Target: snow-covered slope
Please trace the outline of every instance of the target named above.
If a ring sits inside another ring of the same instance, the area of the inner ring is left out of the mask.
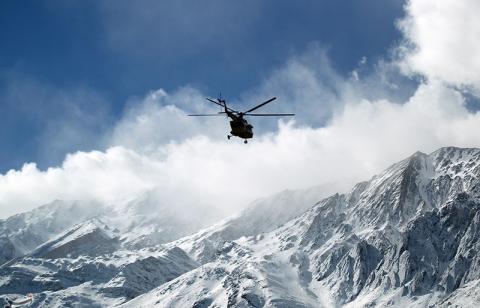
[[[102,222],[109,231],[116,230],[119,241],[123,247],[135,249],[155,245],[172,241],[193,233],[222,217],[217,213],[198,208],[198,211],[204,214],[192,213],[185,215],[180,211],[171,209],[169,205],[160,203],[153,192],[149,192],[137,198],[125,203],[112,205],[83,201],[56,201],[28,212],[16,215],[0,221],[0,265],[14,258],[24,256],[30,253],[39,246],[58,237],[76,225],[80,225],[90,220],[95,219]],[[91,236],[95,237],[98,241],[103,235],[95,231]],[[87,236],[84,241],[89,241]],[[68,253],[68,248],[64,253]]]
[[[115,252],[94,257],[90,256],[83,256],[76,258],[60,258],[50,259],[27,257],[0,269],[0,294],[8,294],[12,296],[29,293],[35,293],[35,300],[32,307],[101,306],[110,306],[124,302],[197,267],[197,263],[190,259],[186,253],[178,248],[166,249],[158,248],[141,249],[136,251],[119,250]]]
[[[118,232],[113,231],[99,219],[95,218],[76,225],[55,238],[38,247],[30,255],[34,257],[39,257],[52,259],[61,258],[75,258],[81,255],[90,255],[95,256],[113,252],[121,246],[118,237]]]
[[[198,206],[186,208],[169,204],[165,204],[154,192],[148,192],[138,198],[123,204],[117,204],[108,208],[108,212],[100,217],[101,220],[111,227],[119,230],[123,246],[135,249],[169,242],[191,234],[209,225],[223,217],[220,213]]]
[[[125,304],[125,307],[263,307],[325,307],[343,305],[350,307],[419,306],[455,305],[476,307],[480,304],[477,292],[480,279],[480,258],[478,254],[480,246],[480,149],[443,148],[429,155],[419,153],[391,167],[369,181],[357,185],[347,194],[337,194],[325,199],[303,214],[270,232],[223,242],[216,252],[215,259]],[[194,247],[197,237],[189,237]]]
[[[103,207],[95,203],[89,202],[74,201],[70,202],[64,201],[57,201],[40,207],[25,213],[15,215],[4,220],[0,220],[0,265],[13,258],[25,255],[30,252],[38,246],[44,243],[73,225],[100,215],[104,211]]]
[[[201,263],[205,263],[215,260],[225,242],[234,240],[244,236],[250,236],[267,232],[275,229],[297,216],[301,214],[321,200],[335,191],[336,185],[323,185],[304,190],[286,190],[269,197],[257,200],[237,215],[219,222],[192,235],[182,238],[167,245],[180,247],[186,251],[196,260]]]

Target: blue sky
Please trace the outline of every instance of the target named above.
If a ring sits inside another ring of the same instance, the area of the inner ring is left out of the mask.
[[[304,53],[313,43],[326,49],[332,65],[338,73],[346,75],[366,56],[373,64],[377,58],[388,56],[389,49],[400,40],[401,36],[394,22],[403,16],[403,1],[396,0],[252,1],[115,1],[1,1],[0,7],[0,118],[2,125],[0,136],[0,173],[12,168],[18,169],[25,161],[37,162],[41,168],[58,165],[69,152],[94,149],[100,145],[99,137],[125,112],[125,105],[131,98],[145,95],[148,91],[160,88],[170,92],[188,84],[214,97],[220,91],[232,101],[257,86],[293,56]],[[68,123],[69,129],[81,133],[56,146],[44,140],[56,138],[57,129],[64,129],[63,123]]]

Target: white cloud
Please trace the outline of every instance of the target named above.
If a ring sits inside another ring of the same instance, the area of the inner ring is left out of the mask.
[[[334,111],[341,108],[350,94],[352,84],[338,73],[332,66],[325,49],[317,44],[312,44],[303,54],[294,56],[282,67],[272,73],[259,88],[252,91],[243,97],[244,105],[253,106],[273,96],[279,97],[277,101],[262,108],[260,112],[276,112],[295,113],[295,120],[300,124],[314,126],[324,125],[327,120],[331,117]],[[265,119],[264,124],[269,122]]]
[[[25,164],[21,170],[11,170],[0,177],[0,214],[4,216],[29,209],[56,199],[71,200],[98,200],[109,203],[123,201],[153,186],[149,171],[150,169],[155,174],[155,163],[131,151],[121,148],[111,148],[105,152],[96,151],[88,152],[78,152],[67,156],[61,167],[50,168],[45,171],[40,171],[34,163]]]
[[[169,95],[162,89],[149,93],[144,99],[131,102],[130,106],[121,120],[116,123],[106,142],[108,146],[120,145],[144,153],[156,151],[158,146],[174,142],[181,142],[188,138],[199,135],[206,135],[217,138],[226,138],[228,124],[224,116],[214,117],[187,117],[188,113],[200,114],[205,113],[214,114],[220,111],[216,106],[208,102],[200,92],[190,87],[184,87]]]
[[[480,20],[477,15],[480,10],[480,2],[476,0],[465,0],[461,1],[451,0],[410,0],[406,6],[407,17],[399,23],[401,29],[410,45],[404,47],[404,58],[402,62],[403,68],[410,72],[419,73],[430,79],[440,79],[459,86],[474,86],[480,90],[480,39]]]
[[[409,101],[402,105],[384,101],[352,101],[347,103],[342,111],[338,112],[327,126],[319,128],[298,127],[292,122],[286,124],[281,121],[278,133],[270,133],[260,136],[247,145],[238,142],[199,136],[187,138],[181,142],[159,144],[155,151],[141,153],[121,147],[113,147],[104,152],[79,152],[68,156],[61,167],[41,171],[31,164],[25,165],[22,170],[9,172],[0,177],[0,202],[3,216],[56,199],[93,199],[108,203],[117,203],[130,199],[151,189],[157,189],[160,200],[178,207],[185,207],[203,205],[220,206],[230,213],[258,197],[267,195],[286,188],[305,188],[315,185],[336,182],[345,187],[367,178],[390,164],[419,150],[428,152],[445,145],[474,146],[479,144],[480,114],[470,112],[466,109],[461,93],[440,83],[421,85]]]

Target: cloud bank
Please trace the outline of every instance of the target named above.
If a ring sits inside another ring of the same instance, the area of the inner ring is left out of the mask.
[[[62,166],[41,170],[31,163],[0,176],[0,216],[4,217],[58,199],[91,199],[114,205],[134,198],[155,189],[160,201],[186,209],[200,205],[224,209],[227,214],[235,212],[254,199],[288,188],[294,189],[334,183],[338,189],[346,189],[358,181],[365,180],[389,165],[417,151],[430,152],[442,146],[477,147],[480,143],[480,113],[468,109],[465,102],[465,89],[458,90],[458,85],[477,86],[475,65],[461,65],[457,76],[444,73],[441,60],[458,61],[457,46],[446,46],[441,55],[436,54],[418,37],[416,28],[426,18],[431,18],[431,23],[444,23],[443,14],[434,13],[448,11],[449,1],[436,2],[435,11],[417,9],[433,1],[410,1],[406,7],[407,16],[400,24],[409,43],[400,47],[403,57],[383,65],[389,68],[408,65],[409,69],[425,77],[412,93],[394,86],[402,84],[389,79],[388,70],[378,69],[369,74],[362,74],[360,69],[350,76],[342,77],[329,65],[328,58],[321,48],[315,47],[302,56],[292,58],[261,85],[244,96],[239,104],[243,105],[276,94],[279,98],[271,110],[288,111],[292,110],[298,114],[295,120],[274,122],[254,121],[257,137],[246,146],[239,140],[225,140],[229,125],[224,118],[210,119],[186,117],[189,112],[216,112],[216,108],[203,102],[204,94],[192,87],[185,87],[171,93],[160,90],[152,91],[142,99],[132,100],[122,119],[104,137],[106,141],[105,150],[73,153],[67,156]],[[436,71],[432,71],[424,60],[415,60],[420,49],[440,61]],[[409,94],[399,102],[400,95],[392,98],[392,90]],[[470,46],[480,52],[480,46]],[[461,15],[451,17],[461,19]]]
[[[429,79],[439,79],[458,86],[474,86],[478,92],[480,88],[480,59],[478,55],[480,48],[480,20],[477,15],[480,10],[480,2],[473,0],[458,1],[452,0],[414,0],[408,2],[405,8],[407,15],[399,24],[405,36],[406,43],[403,47],[404,57],[402,64],[404,69],[408,72],[421,74]]]

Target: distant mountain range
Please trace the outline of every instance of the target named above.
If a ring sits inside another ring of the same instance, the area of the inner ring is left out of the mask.
[[[0,284],[0,293],[13,297],[34,292],[33,307],[368,307],[480,307],[480,149],[467,149],[447,147],[428,154],[418,152],[367,181],[358,184],[345,194],[332,194],[330,187],[318,187],[303,191],[288,191],[257,201],[236,216],[214,223],[220,216],[213,213],[206,216],[203,210],[183,216],[168,205],[159,204],[151,194],[115,207],[80,201],[58,201],[0,221]]]

